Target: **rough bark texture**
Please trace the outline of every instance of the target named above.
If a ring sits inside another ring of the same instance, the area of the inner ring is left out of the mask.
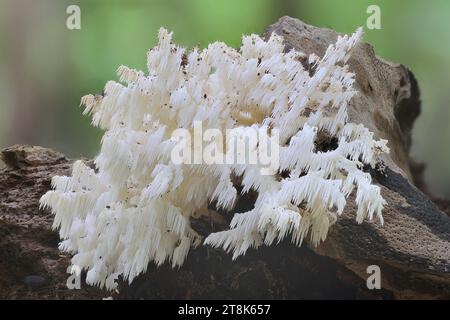
[[[406,67],[386,62],[375,56],[373,48],[365,42],[356,49],[349,63],[356,76],[359,95],[352,100],[349,112],[351,121],[365,124],[377,137],[389,140],[390,154],[383,159],[386,165],[385,175],[373,171],[373,176],[388,204],[384,212],[385,224],[382,228],[376,221],[357,225],[351,199],[345,212],[332,229],[327,240],[317,248],[310,248],[306,244],[300,249],[288,243],[252,251],[233,262],[231,257],[220,250],[202,247],[191,251],[185,265],[176,271],[164,266],[158,269],[152,266],[130,285],[120,283],[120,293],[110,293],[82,284],[82,290],[68,290],[66,285],[69,257],[57,251],[58,237],[51,229],[52,215],[38,208],[38,200],[50,187],[50,180],[53,175],[69,174],[72,161],[56,151],[39,147],[13,146],[2,151],[2,157],[6,165],[0,172],[0,298],[103,298],[111,295],[115,298],[191,298],[213,298],[234,299],[244,298],[289,299],[306,298],[367,299],[418,298],[450,298],[450,218],[428,197],[415,186],[425,190],[421,177],[423,167],[414,163],[409,156],[412,126],[420,111],[419,90],[413,75]],[[328,46],[336,40],[337,33],[331,30],[313,27],[295,19],[284,17],[268,28],[267,34],[274,32],[284,37],[287,50],[293,48],[309,53],[323,54]],[[212,211],[210,219],[195,221],[194,227],[202,234],[225,227],[224,220]],[[382,290],[369,290],[366,285],[367,267],[374,264],[381,268]],[[251,198],[244,198],[239,201],[237,211],[250,204]],[[440,199],[437,203],[443,210],[450,210],[449,202]]]

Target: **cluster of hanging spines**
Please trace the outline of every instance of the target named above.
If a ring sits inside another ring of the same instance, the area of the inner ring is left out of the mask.
[[[126,199],[133,193],[119,194],[124,191],[112,185],[105,186],[102,182],[101,176],[97,175],[81,161],[76,161],[73,167],[72,177],[63,177],[55,176],[52,180],[52,186],[54,190],[48,192],[41,199],[42,206],[49,206],[55,215],[53,227],[59,229],[60,236],[63,240],[60,245],[61,250],[75,253],[71,263],[88,270],[87,279],[88,284],[106,285],[109,290],[115,288],[114,280],[118,275],[122,275],[130,281],[147,267],[149,262],[153,261],[159,265],[168,259],[172,260],[173,266],[178,266],[182,264],[191,244],[198,244],[200,238],[190,227],[188,217],[184,216],[180,209],[160,199],[152,199],[139,206],[133,204],[139,199]]]
[[[72,177],[54,177],[52,190],[42,197],[41,204],[50,208],[55,215],[54,227],[60,229],[61,249],[74,253],[72,264],[88,270],[88,283],[114,288],[116,278],[120,275],[131,282],[152,261],[159,265],[168,260],[175,266],[182,265],[191,246],[200,244],[202,238],[190,227],[190,217],[200,213],[213,201],[222,209],[232,209],[239,195],[232,181],[232,176],[241,177],[242,193],[253,190],[259,193],[253,210],[234,215],[229,230],[209,235],[203,242],[233,252],[233,259],[245,253],[248,248],[280,241],[288,235],[298,246],[309,233],[314,244],[324,240],[329,228],[343,211],[348,196],[356,186],[357,222],[376,214],[380,219],[384,201],[377,186],[372,185],[370,175],[362,171],[363,164],[376,165],[377,153],[387,151],[384,141],[375,141],[365,126],[347,123],[346,107],[355,92],[352,88],[354,78],[345,64],[361,36],[361,28],[351,37],[340,37],[335,45],[329,47],[323,58],[308,56],[294,50],[284,53],[283,39],[274,34],[266,41],[255,35],[243,37],[243,44],[239,51],[220,43],[213,43],[203,50],[194,49],[190,53],[172,43],[172,34],[161,28],[158,46],[148,52],[148,74],[122,66],[118,68],[120,83],[109,81],[101,95],[89,95],[82,98],[86,114],[92,114],[92,124],[105,130],[99,155],[95,160],[96,172],[81,162],[74,163]],[[281,137],[280,164],[276,175],[262,175],[258,165],[174,165],[169,157],[176,142],[170,136],[177,127],[192,130],[194,121],[202,121],[203,129],[260,128],[279,128]],[[338,140],[335,150],[321,152],[315,148],[316,135],[324,131]],[[288,177],[282,178],[282,172],[289,172]]]
[[[205,242],[216,247],[221,247],[234,253],[233,258],[245,253],[249,247],[257,247],[263,243],[268,245],[285,237],[290,234],[293,242],[300,245],[305,236],[310,232],[312,244],[316,245],[325,240],[329,228],[343,211],[346,203],[346,199],[356,186],[357,190],[357,220],[360,224],[367,216],[370,220],[375,213],[383,224],[381,212],[385,202],[380,193],[380,187],[371,184],[371,176],[362,171],[364,163],[375,167],[379,153],[388,152],[385,140],[375,141],[371,132],[363,126],[347,122],[346,106],[356,92],[352,88],[354,78],[345,64],[349,57],[351,50],[359,40],[361,33],[360,29],[351,37],[339,38],[335,46],[330,46],[322,60],[313,55],[309,57],[309,62],[314,72],[310,78],[299,65],[296,74],[301,74],[301,83],[294,75],[289,85],[293,86],[287,99],[277,107],[276,100],[284,96],[279,94],[272,96],[270,102],[276,106],[272,111],[272,117],[266,121],[275,127],[281,128],[281,139],[288,144],[281,148],[279,172],[290,172],[288,178],[270,183],[272,187],[269,192],[260,192],[258,200],[253,211],[235,215],[230,230],[212,234],[207,238]],[[318,130],[334,137],[338,140],[336,149],[326,152],[316,151],[315,143]],[[294,73],[295,66],[287,69]],[[335,65],[342,62],[342,67]],[[307,109],[309,114],[305,115]]]
[[[281,37],[274,35],[266,42],[256,35],[245,37],[240,52],[228,47],[222,43],[213,43],[200,52],[196,49],[189,53],[171,43],[171,34],[161,28],[159,45],[148,53],[149,75],[145,76],[142,71],[133,70],[123,66],[118,69],[119,76],[126,86],[111,81],[106,85],[104,98],[89,96],[85,97],[86,112],[93,112],[93,124],[108,129],[112,124],[125,123],[134,127],[139,125],[143,116],[148,113],[170,128],[175,126],[189,128],[195,120],[206,121],[206,126],[215,128],[232,127],[241,122],[247,123],[264,122],[280,129],[285,141],[296,132],[304,120],[303,113],[307,109],[315,112],[315,117],[310,118],[311,125],[320,126],[334,133],[340,124],[346,120],[345,106],[354,93],[351,89],[353,77],[345,65],[341,67],[335,64],[347,62],[351,48],[355,45],[361,36],[361,29],[350,38],[346,36],[339,39],[335,46],[330,46],[323,58],[311,55],[307,61],[310,70],[305,70],[301,61],[305,56],[293,50],[285,54]],[[324,110],[337,109],[339,113],[334,112],[329,120],[323,112]],[[120,107],[133,104],[133,114]],[[308,76],[312,69],[314,74]]]

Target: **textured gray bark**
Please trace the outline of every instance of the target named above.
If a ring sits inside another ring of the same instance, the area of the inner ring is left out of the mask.
[[[381,227],[378,222],[366,222],[358,226],[355,221],[355,209],[350,198],[347,209],[332,229],[327,240],[317,248],[311,248],[305,243],[300,249],[288,243],[249,251],[247,255],[234,261],[224,251],[203,247],[192,250],[182,268],[174,270],[167,266],[156,268],[152,266],[130,286],[121,282],[120,294],[113,293],[113,298],[230,298],[343,298],[384,299],[399,298],[450,298],[450,218],[435,205],[431,199],[413,185],[420,180],[420,171],[409,156],[412,126],[420,111],[420,104],[418,86],[412,74],[406,67],[386,62],[375,56],[373,49],[369,44],[361,44],[355,51],[349,63],[356,76],[359,95],[352,100],[349,111],[351,121],[364,124],[379,138],[389,139],[390,154],[383,159],[386,166],[385,173],[372,172],[375,181],[381,188],[388,205],[384,211],[385,225]],[[38,147],[14,146],[1,151],[6,166],[0,172],[0,298],[102,298],[111,294],[82,284],[82,290],[67,290],[66,283],[69,257],[57,251],[58,236],[51,229],[52,215],[38,209],[38,198],[50,188],[50,180],[53,175],[70,174],[71,161],[58,152]],[[267,35],[274,31],[285,38],[286,51],[295,48],[309,54],[313,52],[321,56],[329,45],[336,40],[337,33],[331,30],[313,27],[295,19],[284,17],[267,29]],[[227,227],[224,221],[213,210],[210,219],[194,221],[194,226],[201,234]],[[368,290],[366,286],[366,267],[374,264],[381,267],[382,290]],[[239,200],[236,211],[250,205],[253,199],[249,196]],[[443,206],[449,203],[440,201]]]

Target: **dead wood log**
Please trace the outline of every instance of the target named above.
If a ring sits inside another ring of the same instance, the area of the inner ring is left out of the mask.
[[[344,213],[332,229],[326,241],[316,248],[304,244],[300,249],[288,243],[251,251],[244,257],[231,262],[231,257],[220,250],[202,247],[191,251],[183,268],[174,270],[167,266],[157,268],[152,266],[129,286],[122,282],[119,294],[112,294],[115,298],[177,298],[196,299],[221,298],[225,299],[254,298],[277,299],[319,298],[353,299],[432,298],[450,298],[450,217],[438,208],[435,203],[413,184],[418,181],[422,181],[409,153],[413,123],[420,112],[419,90],[413,74],[404,66],[387,62],[377,57],[369,44],[363,43],[358,46],[349,62],[351,69],[356,75],[356,87],[359,92],[349,107],[350,121],[366,125],[377,137],[388,140],[391,153],[383,158],[386,167],[384,175],[373,171],[373,178],[382,189],[382,193],[388,204],[384,211],[385,225],[381,227],[378,222],[366,222],[359,226],[355,221],[355,211],[351,199]],[[50,188],[50,180],[53,175],[69,174],[72,161],[56,151],[39,147],[13,146],[2,151],[2,158],[6,166],[0,170],[0,298],[77,298],[84,299],[105,297],[111,294],[83,284],[81,290],[69,290],[66,285],[69,257],[57,251],[58,235],[51,229],[52,215],[38,209],[38,198]],[[338,34],[332,30],[313,27],[291,17],[284,17],[267,29],[267,35],[274,32],[284,37],[286,50],[294,48],[309,53],[323,54],[330,43],[334,43]],[[381,268],[382,290],[369,290],[366,285],[368,265],[377,265]],[[195,220],[195,229],[205,233],[226,227],[221,219],[215,219],[216,214],[212,214],[210,220]],[[237,210],[249,205],[252,199],[241,198]],[[31,275],[36,275],[42,279],[34,284],[24,279]]]

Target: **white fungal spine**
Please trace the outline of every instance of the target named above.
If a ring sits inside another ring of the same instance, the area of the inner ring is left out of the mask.
[[[160,28],[159,44],[148,53],[148,74],[122,66],[117,70],[122,84],[111,81],[107,83],[102,96],[89,95],[82,98],[86,114],[92,114],[92,124],[105,130],[100,153],[95,160],[95,171],[80,161],[74,163],[72,177],[53,177],[51,190],[41,198],[41,206],[50,208],[55,215],[53,227],[59,229],[62,240],[60,249],[73,253],[72,263],[88,271],[87,282],[114,290],[119,274],[130,282],[152,262],[160,265],[169,259],[174,267],[182,265],[191,246],[199,245],[203,241],[190,225],[191,217],[214,200],[222,208],[231,210],[238,195],[232,176],[241,177],[243,193],[254,189],[258,194],[253,210],[234,215],[229,230],[210,234],[203,243],[233,251],[233,259],[245,253],[248,248],[280,241],[289,236],[294,244],[300,245],[309,232],[314,246],[324,240],[330,227],[345,208],[348,196],[356,189],[357,222],[376,215],[383,222],[381,212],[385,202],[380,193],[380,188],[372,184],[370,175],[362,170],[364,165],[376,166],[379,153],[388,152],[385,140],[375,141],[371,132],[360,124],[347,123],[347,105],[355,93],[353,86],[354,78],[346,63],[362,35],[362,28],[351,36],[339,37],[335,45],[331,45],[322,58],[312,55],[308,57],[294,50],[284,53],[283,38],[274,34],[266,41],[255,35],[245,36],[239,51],[218,42],[211,44],[204,50],[193,49],[190,53],[172,43],[172,34]],[[275,175],[261,175],[258,165],[227,164],[219,165],[175,165],[169,156],[176,143],[170,135],[177,128],[192,130],[194,121],[201,121],[206,128],[225,129],[250,127],[280,129],[280,164]],[[335,147],[322,151],[317,142],[320,135],[335,139]],[[306,57],[309,71],[301,64]]]

